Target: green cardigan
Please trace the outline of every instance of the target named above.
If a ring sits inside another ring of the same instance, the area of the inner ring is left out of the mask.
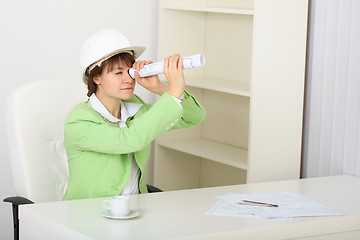
[[[185,98],[181,103],[183,111],[167,92],[159,98],[154,105],[147,104],[135,94],[128,102],[140,103],[143,104],[135,115],[126,121],[128,128],[119,128],[117,123],[111,123],[92,108],[89,101],[78,104],[72,109],[67,118],[65,123],[64,138],[64,143],[68,158],[69,172],[69,178],[67,190],[64,197],[64,200],[104,197],[119,195],[129,179],[130,169],[130,162],[129,153],[133,153],[141,172],[139,183],[139,187],[140,193],[147,193],[147,189],[145,181],[146,169],[150,153],[151,143],[154,139],[167,130],[198,125],[206,117],[206,111],[194,97],[185,91],[184,94]]]

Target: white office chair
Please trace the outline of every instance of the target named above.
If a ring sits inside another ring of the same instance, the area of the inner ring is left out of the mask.
[[[67,160],[63,142],[64,123],[67,115],[73,106],[78,103],[87,99],[86,95],[87,91],[86,87],[80,79],[45,81],[31,82],[20,87],[13,92],[9,97],[7,113],[7,124],[10,152],[11,164],[16,193],[19,197],[11,197],[4,200],[13,204],[14,224],[14,239],[18,239],[19,228],[18,223],[18,205],[35,202],[45,202],[62,200],[68,181],[68,171]]]
[[[40,202],[59,201],[63,199],[67,185],[69,175],[66,154],[63,143],[64,135],[64,125],[66,117],[70,111],[76,104],[87,100],[87,89],[83,82],[79,79],[67,80],[45,81],[32,82],[24,85],[15,90],[10,96],[7,112],[7,124],[10,152],[12,170],[17,197],[10,197],[3,200],[6,202],[11,202],[13,207],[14,231],[14,239],[19,239],[18,205]],[[161,190],[155,187],[148,185],[149,192],[160,192]]]

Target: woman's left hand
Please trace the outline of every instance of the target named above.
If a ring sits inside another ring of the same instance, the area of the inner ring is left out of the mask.
[[[152,61],[138,61],[133,64],[132,68],[136,70],[134,74],[135,80],[143,87],[152,92],[156,94],[161,95],[167,90],[167,86],[160,81],[158,75],[156,75],[145,77],[140,77],[139,73],[136,71],[138,71],[144,67],[145,65],[153,63]]]

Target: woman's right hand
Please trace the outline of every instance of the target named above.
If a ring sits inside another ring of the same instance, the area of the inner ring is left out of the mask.
[[[168,83],[168,88],[167,93],[179,99],[183,93],[185,88],[185,82],[183,70],[183,61],[182,57],[178,54],[175,54],[166,58],[164,61],[164,71],[163,71],[167,79]]]

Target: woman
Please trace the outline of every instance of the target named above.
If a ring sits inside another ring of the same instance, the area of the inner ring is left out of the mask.
[[[136,71],[134,81],[127,72],[130,67],[139,70],[152,61],[134,61],[146,48],[131,45],[125,36],[113,29],[104,29],[91,37],[84,43],[80,55],[83,71],[83,80],[88,86],[89,101],[76,105],[68,115],[65,125],[64,141],[68,158],[69,172],[69,183],[63,200],[90,198],[143,193],[148,192],[145,182],[146,168],[149,159],[151,142],[162,133],[171,129],[182,128],[197,125],[205,118],[206,112],[199,102],[184,89],[185,83],[182,66],[182,59],[180,55],[174,55],[165,59],[164,64],[164,73],[168,81],[168,86],[160,82],[158,76],[153,76],[141,78]],[[140,98],[133,94],[136,82],[157,95],[161,96],[154,105],[147,104]]]

